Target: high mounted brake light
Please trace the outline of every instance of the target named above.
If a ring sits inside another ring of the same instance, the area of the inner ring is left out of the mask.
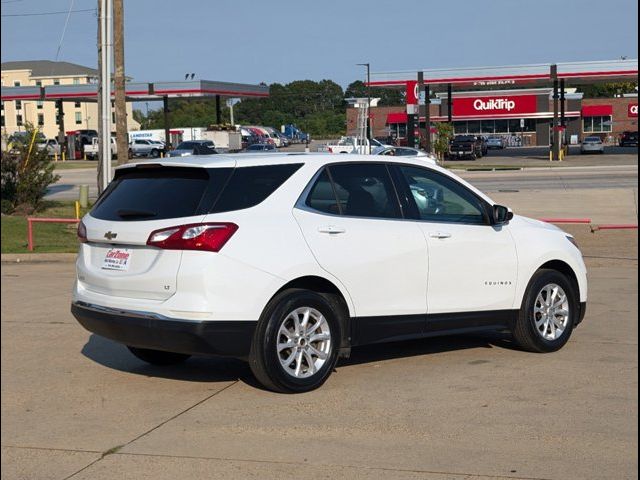
[[[150,235],[146,243],[151,246],[163,249],[180,250],[194,250],[218,252],[239,228],[236,224],[230,223],[203,223],[199,224],[192,224],[170,227],[154,231]]]

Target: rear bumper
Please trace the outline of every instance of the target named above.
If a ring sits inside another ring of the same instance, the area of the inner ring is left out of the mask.
[[[150,313],[116,309],[75,301],[71,306],[71,312],[81,325],[90,332],[129,346],[195,355],[214,355],[247,358],[249,354],[253,335],[257,322],[253,321],[198,321],[173,319]]]

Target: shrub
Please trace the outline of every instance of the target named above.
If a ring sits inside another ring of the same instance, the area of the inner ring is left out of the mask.
[[[438,156],[439,159],[442,160],[448,152],[449,148],[450,139],[454,136],[454,132],[453,125],[449,123],[441,122],[436,124],[436,138],[434,144],[434,150]]]
[[[49,185],[56,182],[60,176],[53,174],[54,166],[46,149],[39,149],[33,140],[38,133],[31,125],[26,126],[27,135],[15,137],[8,144],[7,149],[2,151],[0,164],[2,213],[10,213],[17,210],[23,213],[30,213],[39,207]]]

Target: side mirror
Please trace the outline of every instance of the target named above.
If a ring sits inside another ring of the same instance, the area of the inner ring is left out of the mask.
[[[493,205],[493,225],[503,225],[508,223],[514,216],[513,212],[508,208],[504,206],[500,205]]]

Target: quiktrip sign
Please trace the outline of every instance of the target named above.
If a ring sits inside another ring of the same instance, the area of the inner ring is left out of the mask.
[[[410,81],[406,83],[406,105],[418,105],[420,97],[418,83],[417,81]]]
[[[636,103],[632,103],[634,104],[628,104],[628,117],[633,118],[637,118],[638,116],[638,104]]]
[[[514,115],[531,114],[537,112],[537,99],[536,95],[512,95],[473,97],[457,97],[453,96],[453,115],[457,117],[462,116],[485,116],[489,117],[497,115]]]

